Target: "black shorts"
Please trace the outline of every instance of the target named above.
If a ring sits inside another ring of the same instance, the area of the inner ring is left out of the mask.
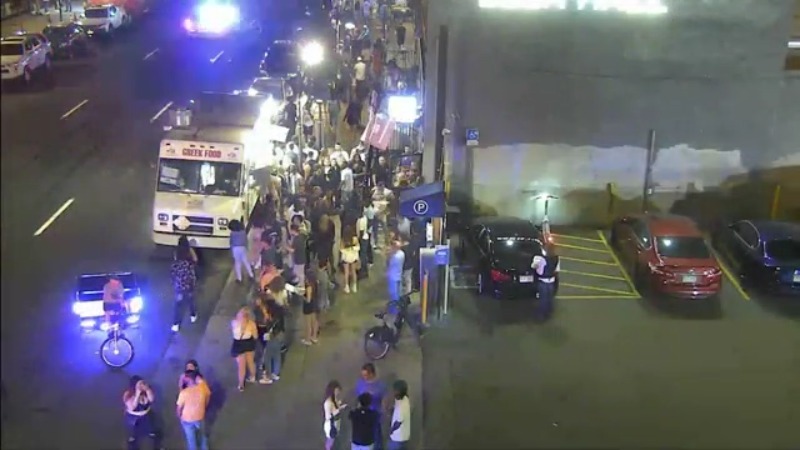
[[[120,303],[103,302],[103,308],[104,312],[109,313],[114,313],[121,314],[124,310],[123,305],[119,304]]]
[[[302,313],[305,315],[310,315],[318,312],[319,308],[316,302],[312,301],[313,302],[303,302],[302,307]]]

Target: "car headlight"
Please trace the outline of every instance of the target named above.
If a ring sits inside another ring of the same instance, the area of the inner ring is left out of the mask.
[[[168,221],[169,219],[169,218],[168,214],[164,213],[159,213],[157,216],[158,220],[161,221]]]
[[[140,295],[135,297],[131,298],[129,305],[130,312],[134,314],[138,314],[143,308],[143,299]]]

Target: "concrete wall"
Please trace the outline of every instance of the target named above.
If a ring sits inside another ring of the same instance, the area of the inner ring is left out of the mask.
[[[663,0],[669,10],[665,15],[647,16],[576,9],[575,1],[567,9],[517,12],[480,9],[474,0],[432,0],[428,14],[428,37],[426,144],[428,170],[432,159],[438,25],[447,25],[450,32],[447,85],[448,128],[453,131],[445,145],[453,199],[490,204],[498,213],[528,216],[540,213],[523,190],[549,190],[566,195],[573,191],[605,193],[606,183],[615,183],[621,198],[630,199],[642,193],[645,152],[648,129],[656,129],[659,154],[655,169],[661,208],[669,209],[689,191],[716,191],[731,177],[759,168],[800,164],[800,79],[782,70],[793,23],[795,0]],[[605,202],[602,196],[582,195],[555,211],[554,220],[564,222],[598,220],[585,203]],[[466,150],[463,131],[469,127],[480,129],[480,146]],[[800,180],[799,170],[786,178]]]

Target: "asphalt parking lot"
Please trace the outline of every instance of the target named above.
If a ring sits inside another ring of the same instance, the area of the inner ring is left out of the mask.
[[[562,288],[553,320],[542,325],[533,321],[530,301],[503,301],[475,295],[464,269],[454,268],[449,314],[427,332],[424,340],[425,416],[425,448],[600,448],[797,449],[800,445],[800,386],[796,380],[800,368],[800,309],[795,301],[778,301],[740,292],[728,269],[721,297],[716,301],[657,301],[637,296],[618,265],[594,264],[576,259],[617,264],[597,231],[554,230],[562,259]]]

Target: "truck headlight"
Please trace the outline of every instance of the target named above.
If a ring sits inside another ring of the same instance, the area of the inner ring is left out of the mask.
[[[219,218],[217,221],[218,226],[227,226],[228,224],[228,219],[226,218]]]
[[[129,304],[130,312],[133,314],[138,314],[143,308],[143,298],[140,296],[136,296],[131,299]]]
[[[74,302],[72,306],[72,310],[75,315],[82,316],[83,311],[85,310],[84,306],[82,302],[78,301]]]
[[[158,220],[161,221],[168,221],[169,219],[169,218],[168,214],[164,213],[159,213],[157,216]]]

